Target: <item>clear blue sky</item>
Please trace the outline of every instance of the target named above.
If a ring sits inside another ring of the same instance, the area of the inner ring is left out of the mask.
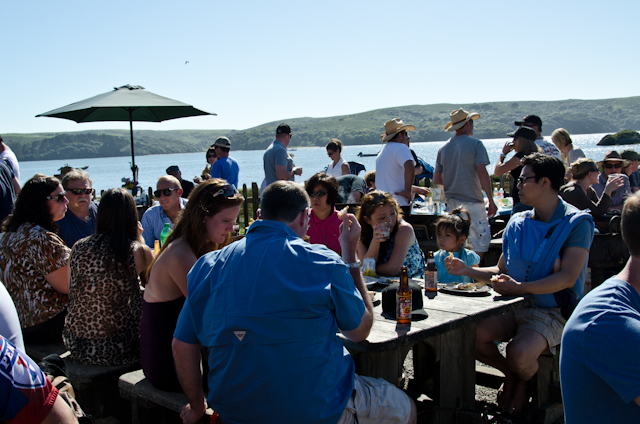
[[[640,95],[639,23],[640,1],[465,1],[451,2],[427,0],[407,1],[220,1],[216,0],[94,1],[3,1],[0,46],[0,88],[1,96],[0,133],[66,131],[108,128],[128,129],[126,122],[80,124],[55,118],[35,118],[36,115],[110,90],[125,84],[141,85],[155,93],[219,114],[215,117],[186,118],[160,123],[134,123],[134,129],[245,129],[271,121],[307,116],[318,117],[341,115],[401,105],[526,100],[597,99]]]

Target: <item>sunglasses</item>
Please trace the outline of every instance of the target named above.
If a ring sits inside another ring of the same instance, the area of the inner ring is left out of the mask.
[[[84,189],[69,189],[68,188],[67,193],[70,192],[75,195],[79,195],[84,194],[88,195],[92,194],[93,190],[94,189],[88,188]]]
[[[226,198],[228,198],[232,197],[236,194],[238,194],[238,192],[234,185],[230,184],[229,184],[222,186],[217,192],[212,195],[214,198],[220,195],[221,195]]]
[[[607,169],[611,169],[613,168],[618,169],[622,168],[622,164],[618,162],[613,164],[612,163],[608,163],[604,164],[604,167]]]
[[[386,195],[380,194],[373,198],[373,201],[374,203],[378,203],[384,200]]]
[[[177,187],[173,188],[169,188],[160,190],[153,191],[155,192],[153,193],[155,197],[160,198],[161,194],[167,197],[169,197],[172,193],[172,191],[180,189]]]
[[[310,197],[312,198],[316,198],[323,197],[327,195],[327,192],[323,190],[321,190],[314,192],[310,193]]]
[[[207,154],[206,157],[209,158],[215,158],[218,157],[214,154]]]
[[[335,151],[330,152],[332,151],[327,151],[327,153],[329,157],[333,155],[335,152]]]
[[[65,199],[66,192],[64,192],[57,195],[54,195],[46,196],[47,201],[48,200],[54,200],[58,203],[63,203]]]
[[[517,185],[524,185],[525,182],[529,179],[536,178],[536,176],[534,176],[524,177],[522,176],[517,179]]]

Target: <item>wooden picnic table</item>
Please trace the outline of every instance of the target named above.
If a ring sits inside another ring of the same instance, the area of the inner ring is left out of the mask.
[[[428,293],[424,298],[424,308],[428,313],[428,318],[415,320],[409,326],[397,325],[394,317],[383,315],[381,304],[374,305],[374,325],[366,342],[354,343],[343,337],[345,346],[350,352],[354,360],[357,374],[384,379],[397,385],[402,378],[403,363],[407,354],[413,347],[414,380],[417,384],[412,387],[429,396],[441,407],[452,407],[473,409],[475,404],[475,334],[477,323],[484,319],[533,304],[533,297],[506,297],[491,291],[487,296],[469,296],[449,294],[440,291]],[[383,287],[377,284],[370,291],[381,291]],[[382,295],[376,294],[376,300]]]

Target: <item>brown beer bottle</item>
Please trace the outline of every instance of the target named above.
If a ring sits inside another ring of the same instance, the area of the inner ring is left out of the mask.
[[[399,286],[396,292],[396,318],[398,323],[403,325],[410,324],[411,320],[412,306],[412,293],[408,283],[408,275],[406,266],[402,266]]]
[[[427,261],[427,266],[425,272],[425,291],[437,291],[438,276],[438,272],[435,264],[435,260],[432,251],[429,251]]]

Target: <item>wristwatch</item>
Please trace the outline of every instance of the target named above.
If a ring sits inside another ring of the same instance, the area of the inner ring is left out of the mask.
[[[351,269],[354,268],[361,268],[361,261],[359,260],[355,261],[357,262],[349,263],[345,263],[346,267]]]
[[[506,158],[507,155],[503,153],[500,154],[500,159],[502,159]]]

